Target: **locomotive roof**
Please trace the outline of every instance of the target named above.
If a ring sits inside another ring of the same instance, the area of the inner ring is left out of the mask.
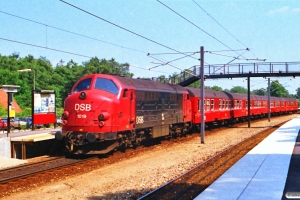
[[[182,87],[178,85],[175,85],[166,83],[156,82],[152,80],[138,79],[129,78],[125,77],[117,76],[112,76],[116,79],[125,87],[129,88],[133,88],[137,90],[148,91],[155,91],[168,92],[183,93],[187,93],[187,91]]]

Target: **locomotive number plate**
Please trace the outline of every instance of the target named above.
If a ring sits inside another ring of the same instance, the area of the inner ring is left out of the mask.
[[[77,118],[86,118],[86,114],[77,114]]]

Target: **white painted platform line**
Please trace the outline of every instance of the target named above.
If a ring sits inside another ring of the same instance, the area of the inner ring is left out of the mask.
[[[275,131],[264,140],[241,159],[203,192],[195,198],[196,200],[211,199],[226,199],[224,200],[245,199],[275,199],[277,200],[282,198],[282,194],[284,189],[290,161],[300,126],[300,117],[297,117],[288,122]]]

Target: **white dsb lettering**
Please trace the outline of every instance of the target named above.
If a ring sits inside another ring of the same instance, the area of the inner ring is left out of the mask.
[[[90,111],[91,109],[91,104],[75,104],[75,110],[78,111],[78,110],[83,111]]]

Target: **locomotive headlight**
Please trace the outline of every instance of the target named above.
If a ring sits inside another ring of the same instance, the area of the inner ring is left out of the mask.
[[[81,92],[79,96],[80,99],[82,100],[86,99],[86,93],[85,92]]]
[[[110,115],[109,113],[105,112],[101,113],[98,117],[98,120],[101,121],[103,121],[109,119]]]
[[[102,127],[106,124],[105,123],[104,121],[100,121],[99,124],[100,127]]]
[[[64,120],[68,119],[69,115],[69,112],[68,111],[64,111],[62,115],[62,120]]]

